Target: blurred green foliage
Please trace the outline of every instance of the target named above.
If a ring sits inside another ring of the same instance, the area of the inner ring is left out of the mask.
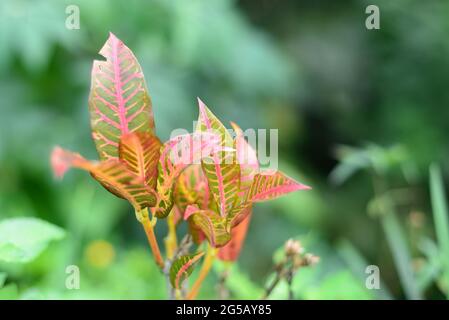
[[[410,259],[406,264],[424,298],[441,298],[447,291],[447,252],[440,249],[447,245],[444,223],[447,212],[441,204],[447,196],[442,185],[448,170],[449,57],[449,1],[387,0],[322,1],[140,0],[95,1],[17,0],[0,2],[0,222],[8,218],[33,217],[45,220],[64,229],[67,237],[51,244],[46,250],[29,264],[0,262],[0,298],[84,298],[141,299],[166,297],[166,282],[154,264],[144,236],[125,202],[113,197],[81,173],[70,173],[63,184],[52,179],[48,156],[53,145],[60,144],[95,159],[95,149],[90,137],[87,104],[91,64],[111,30],[132,49],[142,65],[152,98],[158,134],[165,141],[172,128],[191,128],[197,116],[196,97],[201,97],[223,121],[235,120],[242,128],[279,128],[279,167],[298,180],[312,186],[312,191],[295,194],[256,208],[239,264],[234,266],[227,283],[233,298],[258,298],[271,277],[273,253],[289,238],[299,236],[307,250],[321,256],[321,262],[314,268],[300,270],[293,284],[296,298],[403,298],[408,296],[395,265],[397,258],[390,250],[391,238],[387,237],[380,221],[367,213],[376,211],[379,195],[373,198],[372,177],[380,175],[393,204],[397,225],[402,230],[401,243]],[[381,292],[366,290],[363,266],[378,264],[383,282]],[[379,5],[381,13],[381,30],[369,31],[364,27],[367,4]],[[81,269],[81,290],[65,289],[66,268],[75,264]],[[80,30],[67,30],[65,7],[70,4],[79,5],[81,21]],[[433,162],[441,164],[442,174],[432,174],[434,218],[437,224],[434,229],[428,182],[428,166]],[[214,298],[218,273],[208,278],[199,298]],[[286,298],[287,284],[280,284],[272,298]],[[157,230],[161,240],[165,230]]]

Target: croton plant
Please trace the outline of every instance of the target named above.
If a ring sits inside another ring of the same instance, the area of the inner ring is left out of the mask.
[[[243,132],[235,123],[231,123],[233,135],[199,98],[199,116],[195,133],[177,136],[162,144],[156,133],[151,101],[142,70],[134,54],[124,43],[111,33],[107,41],[99,52],[106,60],[93,62],[89,106],[92,135],[99,157],[99,161],[90,161],[75,153],[55,147],[51,156],[52,169],[57,177],[62,177],[69,168],[73,167],[85,170],[105,188],[115,195],[128,201],[134,208],[137,219],[143,226],[156,262],[169,280],[175,297],[192,299],[196,297],[201,284],[216,259],[231,262],[237,260],[248,229],[254,203],[273,199],[290,192],[310,188],[277,171],[260,171],[256,152],[245,139]],[[161,253],[154,231],[159,219],[167,219],[169,233],[165,239],[165,259]],[[192,272],[193,265],[201,259],[205,261],[191,290],[187,291],[184,281]],[[177,240],[177,227],[182,223],[188,223],[188,233],[182,242]]]

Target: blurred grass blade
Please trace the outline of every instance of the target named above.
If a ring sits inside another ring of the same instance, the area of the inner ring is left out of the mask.
[[[389,210],[382,215],[381,220],[382,226],[387,238],[388,243],[391,250],[396,268],[403,288],[406,296],[409,299],[422,299],[421,294],[413,273],[410,253],[407,244],[405,236],[401,228],[400,223],[391,205]]]
[[[442,176],[440,169],[437,165],[433,164],[430,168],[430,179],[431,201],[436,232],[440,253],[443,259],[442,263],[445,283],[447,286],[449,283],[449,223],[447,205],[445,198],[445,194]],[[446,289],[446,295],[449,299],[449,289]]]
[[[436,243],[432,240],[428,238],[424,238],[419,241],[418,246],[420,250],[425,256],[426,260],[427,260],[424,266],[417,274],[417,280],[419,287],[422,291],[426,290],[435,280],[441,273],[442,268],[439,250]]]
[[[340,255],[346,263],[354,275],[360,278],[360,280],[364,283],[367,277],[365,270],[369,264],[354,246],[352,243],[346,240],[342,240],[338,245],[338,251]],[[374,290],[376,295],[378,299],[391,300],[392,296],[389,290],[382,280],[381,282],[380,289]]]

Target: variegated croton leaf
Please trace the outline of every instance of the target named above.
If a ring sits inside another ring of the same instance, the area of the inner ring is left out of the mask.
[[[193,270],[193,266],[204,254],[204,252],[194,254],[190,255],[185,255],[180,257],[173,262],[170,269],[169,274],[170,281],[172,286],[177,289],[180,289],[182,282],[191,274]]]
[[[209,242],[212,247],[221,247],[227,243],[230,239],[230,228],[228,228],[227,220],[225,217],[221,217],[216,211],[208,209],[204,210],[200,209],[195,205],[191,205],[186,208],[185,214],[185,219],[191,220],[201,231],[205,235]]]
[[[133,132],[125,135],[120,139],[119,148],[119,157],[127,166],[132,172],[143,180],[147,186],[154,190],[156,187],[158,172],[157,167],[160,156],[160,149],[162,144],[158,138],[150,133],[146,132]]]
[[[207,180],[203,172],[201,165],[197,164],[194,164],[184,170],[180,175],[175,183],[174,198],[176,212],[178,216],[176,218],[178,222],[184,220],[186,208],[190,205],[197,205],[198,208],[204,210],[209,209],[209,207],[215,205],[212,201]],[[189,233],[195,243],[200,244],[205,238],[204,233],[195,224],[190,218],[188,221]]]
[[[252,183],[251,187],[247,196],[247,201],[252,202],[259,202],[274,199],[285,194],[295,191],[302,190],[306,190],[311,188],[309,187],[297,182],[291,178],[279,171],[267,171],[256,174]]]
[[[157,164],[159,160],[161,143],[154,133],[154,122],[150,99],[141,68],[133,54],[112,32],[100,52],[107,60],[94,62],[92,70],[91,89],[89,100],[89,107],[91,119],[92,133],[101,162],[90,162],[79,155],[56,147],[52,154],[52,163],[55,174],[61,177],[68,168],[75,167],[89,171],[93,177],[112,193],[129,201],[137,211],[154,206],[158,200],[155,191],[157,175]]]
[[[247,195],[250,189],[254,176],[259,172],[259,165],[256,152],[252,147],[245,139],[243,132],[237,124],[231,122],[231,125],[235,133],[235,138],[234,143],[237,154],[237,159],[240,166],[241,175],[240,178],[240,187],[238,195],[238,203],[234,208],[228,218],[228,222],[231,226],[231,238],[229,242],[219,250],[217,255],[220,260],[231,261],[237,260],[245,238],[248,229],[252,211],[252,203],[246,201]]]
[[[159,200],[157,206],[153,209],[153,213],[160,218],[166,217],[170,212],[174,204],[173,194],[174,190],[174,184],[181,173],[189,166],[201,163],[201,158],[225,149],[219,145],[220,138],[215,134],[203,133],[195,133],[187,135],[179,135],[165,143],[161,149],[161,153],[158,165],[157,191],[159,196]]]
[[[209,157],[202,158],[202,166],[207,179],[212,194],[218,207],[220,216],[225,218],[236,202],[240,184],[240,167],[237,162],[236,151],[220,151],[213,154]],[[228,131],[224,126],[207,107],[199,98],[199,115],[197,131],[218,134],[221,140],[220,144],[225,147],[233,147],[234,143],[232,137]]]
[[[184,212],[188,205],[196,204],[201,209],[208,209],[210,202],[210,196],[208,182],[202,170],[201,164],[194,164],[184,170],[179,176],[175,184],[175,192],[174,190],[175,203],[180,210]]]
[[[128,133],[137,131],[141,132],[154,133],[154,122],[151,101],[140,65],[131,50],[120,40],[110,32],[110,37],[99,52],[106,60],[102,61],[94,60],[91,77],[91,89],[89,99],[89,107],[91,119],[92,134],[100,159],[104,160],[118,157],[118,151],[120,138]]]

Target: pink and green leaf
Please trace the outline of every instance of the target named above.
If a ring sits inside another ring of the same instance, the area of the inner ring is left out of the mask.
[[[210,157],[204,158],[202,162],[202,166],[208,181],[211,192],[217,204],[221,216],[225,218],[236,202],[240,184],[240,168],[236,158],[236,152],[224,151],[213,153]],[[218,119],[207,107],[200,99],[198,99],[199,107],[199,117],[197,127],[197,131],[202,132],[207,132],[217,134],[220,138],[220,145],[224,147],[233,147],[234,143],[232,137],[228,131]]]
[[[298,182],[287,176],[278,170],[274,172],[270,171],[256,174],[250,189],[247,197],[247,201],[254,202],[259,202],[274,199],[288,193],[300,190],[306,190],[311,188]]]
[[[176,289],[180,289],[183,281],[188,278],[191,274],[193,270],[193,265],[204,255],[204,251],[199,253],[190,255],[185,255],[180,257],[173,262],[170,269],[169,274],[170,281],[172,286]]]
[[[240,167],[235,158],[235,152],[217,152],[212,156],[204,158],[202,162],[202,168],[207,179],[210,190],[217,205],[221,216],[226,217],[235,205],[237,200],[240,186]]]
[[[208,183],[200,165],[194,164],[185,169],[179,176],[175,185],[174,198],[176,206],[183,212],[184,212],[188,205],[196,204],[200,209],[206,209],[209,207],[210,199],[210,195]]]
[[[196,131],[199,132],[205,132],[217,135],[220,137],[220,146],[233,147],[233,141],[232,137],[229,132],[226,128],[220,121],[208,108],[198,97],[199,111],[199,116]]]
[[[212,247],[221,247],[225,245],[230,239],[230,229],[228,226],[227,219],[221,216],[216,212],[212,210],[202,210],[195,206],[188,206],[185,212],[185,219],[188,219],[193,222],[195,226],[199,228],[204,234]]]
[[[142,70],[132,51],[120,40],[115,35],[111,34],[99,53],[107,60],[94,60],[91,77],[91,87],[89,99],[89,107],[91,119],[92,134],[100,159],[104,160],[118,157],[118,152],[120,137],[134,131],[153,133],[155,129],[151,101],[147,88]]]
[[[157,177],[158,173],[157,166],[160,155],[161,142],[157,137],[147,132],[132,132],[121,137],[119,147],[119,156],[121,161],[125,163],[129,170],[141,179],[148,186],[152,189],[156,188]]]
[[[195,133],[196,134],[178,136],[165,143],[161,149],[161,154],[158,165],[157,191],[159,195],[159,199],[157,207],[152,211],[157,217],[162,218],[169,214],[174,204],[173,199],[174,184],[183,170],[192,165],[199,164],[203,156],[221,149],[218,143],[219,141],[218,136],[209,134]]]
[[[239,199],[245,199],[247,194],[248,193],[255,175],[259,172],[259,164],[255,150],[252,147],[245,139],[242,129],[238,125],[231,121],[231,126],[232,126],[236,135],[234,142],[235,147],[237,155],[237,162],[239,163],[241,175],[240,176],[240,182]]]
[[[78,154],[64,150],[57,146],[53,151],[51,157],[51,162],[55,175],[61,178],[67,170],[73,167],[81,169],[90,172],[92,176],[108,190],[115,195],[129,201],[137,211],[147,207],[155,206],[156,201],[156,197],[153,190],[146,186],[140,178],[127,169],[125,164],[116,159],[112,159],[101,162],[92,162],[87,160]]]

